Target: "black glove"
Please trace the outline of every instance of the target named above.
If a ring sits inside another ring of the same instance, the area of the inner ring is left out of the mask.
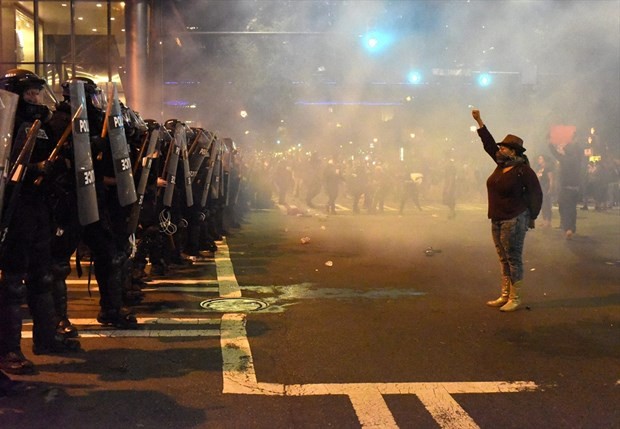
[[[52,163],[48,160],[44,160],[37,163],[36,164],[35,170],[39,175],[48,176],[52,171],[53,167]]]

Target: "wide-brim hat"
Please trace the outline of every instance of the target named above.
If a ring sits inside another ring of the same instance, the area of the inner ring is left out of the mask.
[[[510,134],[508,134],[502,141],[498,143],[498,145],[502,145],[510,148],[514,150],[519,153],[523,153],[527,150],[523,147],[523,140],[517,136]]]

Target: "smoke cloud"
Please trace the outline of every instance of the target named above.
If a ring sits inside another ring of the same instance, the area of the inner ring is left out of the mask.
[[[499,140],[508,132],[521,136],[531,154],[544,151],[550,126],[557,124],[576,125],[578,139],[584,140],[593,126],[610,148],[618,148],[620,105],[620,2],[616,0],[557,1],[266,1],[172,1],[163,15],[168,19],[164,66],[165,80],[183,83],[166,86],[166,97],[180,103],[167,107],[167,114],[228,134],[237,141],[260,144],[269,149],[299,145],[333,155],[347,156],[369,151],[372,140],[378,157],[395,157],[401,146],[411,153],[422,152],[429,156],[440,156],[452,148],[467,154],[478,137],[470,131],[472,106],[480,109],[490,129]],[[372,53],[363,47],[365,35],[375,33],[384,47]],[[480,87],[475,79],[485,72],[493,79],[488,87]],[[419,73],[419,84],[411,84],[406,77],[413,69]],[[245,119],[238,112],[247,111]]]

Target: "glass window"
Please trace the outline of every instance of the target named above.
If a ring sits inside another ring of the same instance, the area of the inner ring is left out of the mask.
[[[74,76],[86,76],[98,83],[112,81],[121,83],[119,72],[124,65],[126,44],[125,31],[125,5],[124,1],[96,0],[54,0],[20,1],[0,0],[0,74],[11,68],[23,68],[31,70],[46,79],[55,92],[59,92],[61,83]]]
[[[125,24],[125,9],[124,2],[111,2],[110,30],[111,38],[112,54],[110,59],[111,67],[112,81],[121,83],[119,71],[125,65],[126,49]]]
[[[34,42],[35,29],[34,28],[35,18],[33,14],[33,1],[6,1],[2,0],[0,3],[0,51],[2,64],[0,70],[3,74],[6,70],[18,67],[34,70],[35,55]]]
[[[29,14],[28,14],[18,9],[16,10],[15,19],[16,47],[15,52],[16,62],[35,63],[35,39],[34,18]]]
[[[50,85],[58,93],[60,89],[60,84],[69,78],[69,70],[66,65],[71,63],[71,10],[69,1],[40,1],[38,7],[39,21],[42,25],[43,30],[41,39],[43,44],[40,61],[43,62],[44,73]]]
[[[75,35],[75,56],[74,60],[75,66],[74,75],[85,76],[90,78],[97,82],[104,82],[108,81],[108,59],[112,54],[112,47],[109,43],[107,19],[107,2],[75,1],[74,15]]]

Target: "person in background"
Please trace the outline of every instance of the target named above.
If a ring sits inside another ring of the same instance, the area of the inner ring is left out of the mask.
[[[560,227],[564,232],[566,239],[571,240],[576,230],[577,212],[576,208],[579,200],[582,171],[582,158],[581,151],[576,143],[570,143],[563,147],[558,147],[552,144],[548,144],[551,154],[559,161],[558,190],[558,201],[560,221]]]
[[[454,153],[454,149],[447,151],[444,173],[444,183],[442,197],[442,201],[449,209],[448,219],[454,219],[456,216],[456,191],[458,180],[457,168]]]
[[[537,173],[543,194],[543,200],[541,212],[542,218],[542,227],[550,227],[552,218],[552,206],[555,175],[553,164],[546,155],[539,155],[537,161],[538,165],[538,169]]]
[[[484,149],[497,165],[487,180],[488,208],[488,216],[491,220],[493,239],[501,267],[502,280],[500,297],[486,303],[492,307],[500,307],[501,311],[510,312],[518,309],[522,305],[521,290],[523,279],[523,250],[525,236],[528,228],[534,228],[536,219],[542,207],[543,194],[537,175],[529,165],[522,139],[514,135],[509,134],[498,144],[486,127],[478,110],[473,110],[472,115],[479,127],[477,131],[482,141]]]
[[[332,158],[327,163],[323,170],[323,183],[325,191],[328,197],[328,201],[326,207],[326,214],[336,214],[336,202],[339,192],[340,185],[343,180],[339,169]]]

